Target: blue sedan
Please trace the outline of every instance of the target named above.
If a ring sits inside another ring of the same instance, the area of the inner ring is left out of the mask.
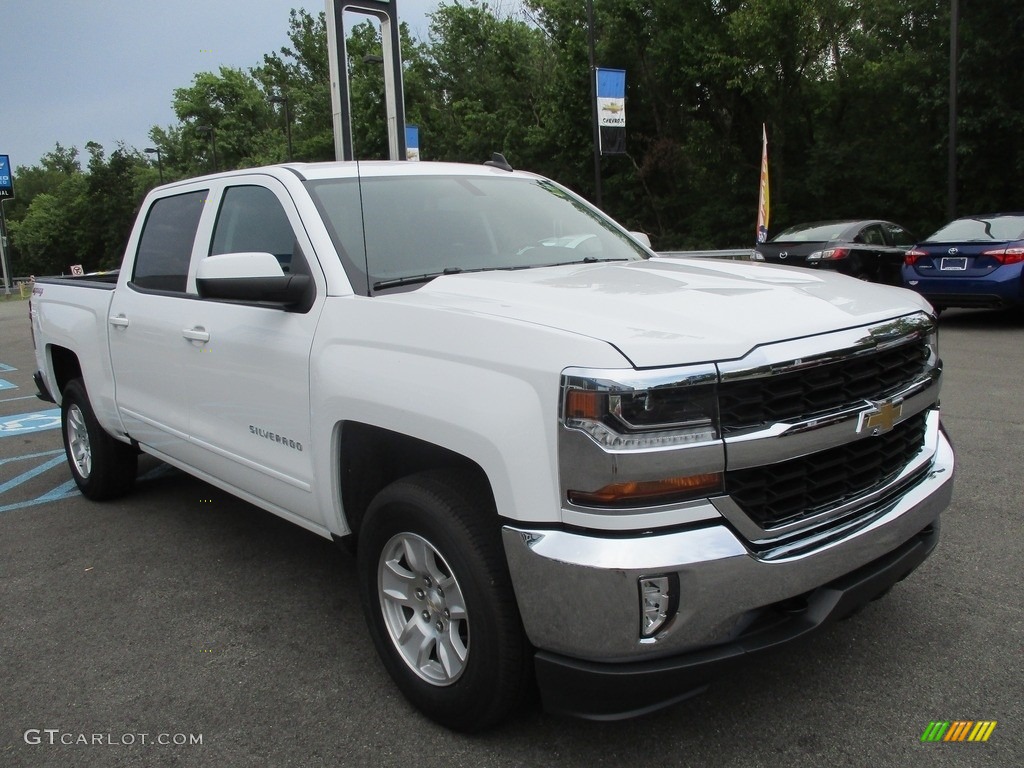
[[[1001,213],[960,218],[946,225],[906,253],[902,273],[904,285],[922,294],[938,310],[949,307],[997,308],[1024,305],[1024,213]]]

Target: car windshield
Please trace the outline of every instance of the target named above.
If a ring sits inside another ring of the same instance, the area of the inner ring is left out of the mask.
[[[969,217],[956,220],[946,225],[929,237],[926,242],[959,242],[982,241],[1011,241],[1021,239],[1024,234],[1024,216],[993,216],[989,217]]]
[[[360,187],[358,179],[336,179],[307,181],[308,187],[328,227],[349,274],[357,273],[354,284],[375,291],[423,283],[439,275],[473,271],[516,269],[586,262],[640,260],[651,255],[616,225],[560,186],[542,179],[515,177],[398,175],[391,177],[364,177]]]
[[[773,238],[772,242],[805,242],[828,241],[839,237],[849,224],[849,222],[821,222],[813,224],[802,224],[788,228]]]

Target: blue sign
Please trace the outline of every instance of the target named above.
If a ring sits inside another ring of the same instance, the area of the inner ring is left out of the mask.
[[[14,198],[13,183],[13,174],[8,155],[0,155],[0,198]]]
[[[597,98],[612,98],[623,99],[625,96],[625,78],[626,74],[625,70],[615,69],[597,68]]]
[[[419,148],[419,131],[418,126],[407,124],[405,128],[406,148],[406,159],[416,161],[420,160]]]

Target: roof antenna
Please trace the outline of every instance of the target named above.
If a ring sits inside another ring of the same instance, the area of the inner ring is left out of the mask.
[[[498,168],[510,172],[514,170],[513,168],[502,154],[497,152],[493,152],[490,160],[484,162],[484,165]]]

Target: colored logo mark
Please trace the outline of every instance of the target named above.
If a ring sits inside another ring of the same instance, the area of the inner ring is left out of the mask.
[[[997,724],[997,721],[931,721],[919,740],[923,742],[961,742],[965,741],[978,742],[987,742]]]
[[[59,428],[61,424],[61,413],[59,408],[55,408],[44,411],[19,415],[0,419],[0,438],[9,436]]]

